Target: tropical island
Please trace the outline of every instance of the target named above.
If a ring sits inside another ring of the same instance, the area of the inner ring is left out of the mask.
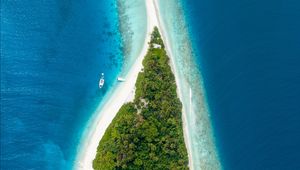
[[[143,69],[139,74],[135,85],[136,87],[134,101],[123,105],[107,129],[99,144],[96,157],[93,162],[93,168],[97,170],[107,169],[188,169],[188,155],[184,140],[182,124],[182,105],[177,95],[175,78],[170,67],[168,58],[163,41],[157,27],[155,27],[152,33],[148,51],[143,61]]]

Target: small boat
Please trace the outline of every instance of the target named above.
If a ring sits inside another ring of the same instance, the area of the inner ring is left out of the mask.
[[[101,77],[99,81],[99,88],[101,89],[104,85],[104,72],[103,74],[102,72]]]
[[[126,80],[124,78],[120,77],[119,77],[116,79],[120,82],[124,82]]]

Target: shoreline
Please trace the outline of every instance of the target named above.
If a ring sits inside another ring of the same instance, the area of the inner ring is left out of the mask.
[[[101,110],[97,111],[95,118],[88,130],[85,136],[84,135],[85,139],[81,142],[77,156],[74,163],[74,169],[83,170],[93,170],[93,160],[95,159],[98,145],[107,128],[110,124],[123,104],[134,100],[135,86],[138,74],[142,69],[142,62],[147,52],[148,48],[148,43],[151,37],[151,33],[154,27],[155,26],[159,27],[157,16],[153,1],[146,0],[147,22],[147,27],[146,36],[143,47],[138,57],[126,76],[125,77],[126,81],[118,84],[116,86],[108,100],[103,104]]]
[[[187,148],[191,150],[189,151],[190,161],[190,167],[193,169],[222,169],[217,151],[213,134],[213,131],[209,116],[209,108],[206,101],[207,101],[204,88],[201,71],[199,70],[196,62],[194,56],[193,48],[190,36],[192,36],[187,29],[185,16],[179,4],[178,5],[179,0],[162,1],[156,0],[158,7],[163,9],[166,8],[165,10],[159,10],[161,18],[161,28],[168,31],[161,31],[164,35],[169,49],[167,50],[173,55],[169,55],[173,63],[175,71],[175,77],[181,78],[178,84],[179,96],[183,98],[182,102],[184,111],[183,112],[184,129]]]
[[[177,93],[182,104],[182,119],[183,123],[182,125],[183,129],[184,139],[187,151],[188,152],[189,168],[192,170],[194,169],[193,165],[192,152],[191,154],[192,149],[191,148],[189,135],[188,128],[186,112],[185,106],[183,102],[182,103],[183,99],[181,92],[181,85],[179,82],[180,77],[178,74],[175,63],[172,53],[171,47],[171,43],[170,43],[168,38],[165,34],[164,25],[165,24],[161,21],[159,11],[160,11],[159,6],[157,3],[157,0],[153,0],[154,7],[157,15],[158,24],[158,28],[165,43],[166,51],[169,57],[171,62],[170,63],[171,68],[175,77],[175,79],[177,87]]]
[[[147,33],[147,19],[146,6],[144,1],[128,0],[120,0],[117,2],[117,6],[119,25],[119,31],[121,35],[122,39],[123,58],[124,58],[122,67],[119,76],[123,77],[128,74],[136,59],[139,55],[144,45],[144,42],[146,38]],[[140,15],[135,15],[138,13]]]

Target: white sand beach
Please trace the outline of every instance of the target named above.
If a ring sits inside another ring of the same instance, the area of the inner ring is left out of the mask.
[[[170,63],[172,71],[175,76],[177,88],[177,93],[181,101],[182,101],[184,100],[180,90],[181,86],[180,81],[180,77],[176,69],[175,62],[173,57],[172,52],[170,45],[171,44],[169,39],[165,33],[166,30],[164,30],[163,22],[162,19],[160,19],[159,9],[158,0],[153,0],[155,10],[157,18],[158,24],[158,28],[164,41],[166,51],[170,59],[171,63]],[[187,111],[186,107],[190,107],[189,106],[185,106],[183,102],[182,102],[183,106],[182,115],[183,125],[183,129],[185,144],[187,149],[189,161],[189,168],[192,170],[194,169],[192,161],[193,161],[191,151],[191,147],[187,123],[186,111]]]
[[[135,87],[135,83],[137,79],[138,74],[142,68],[142,63],[143,59],[147,52],[148,47],[148,43],[150,40],[151,33],[153,30],[154,26],[157,26],[162,34],[164,41],[166,45],[168,54],[172,62],[172,54],[170,51],[171,47],[168,47],[168,38],[163,35],[164,30],[161,29],[159,21],[159,15],[156,0],[146,0],[147,20],[147,33],[142,50],[141,50],[140,54],[125,78],[127,80],[119,84],[113,92],[111,96],[99,111],[96,117],[93,121],[91,126],[84,139],[83,139],[79,153],[75,163],[75,169],[86,170],[92,170],[92,164],[97,152],[97,148],[99,143],[107,128],[110,124],[123,104],[127,102],[132,101],[134,97]],[[183,123],[184,130],[185,140],[189,155],[189,161],[190,169],[193,169],[191,162],[192,161],[191,157],[188,133],[187,129],[185,125],[185,113],[183,113]],[[180,89],[180,85],[178,82],[179,78],[176,74],[176,70],[174,66],[171,61],[172,68],[175,74],[177,85]],[[179,94],[180,99],[182,100],[181,95]]]

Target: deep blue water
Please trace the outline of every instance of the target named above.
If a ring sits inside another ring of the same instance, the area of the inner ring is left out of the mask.
[[[87,121],[102,98],[116,78],[122,64],[122,54],[117,12],[116,1],[110,0],[103,1],[95,0],[47,0],[41,1],[1,0],[1,7],[1,169],[12,169],[35,169],[41,170],[52,169],[69,169],[72,165],[80,137]],[[104,89],[98,90],[99,77],[101,72],[105,72],[106,80]]]
[[[191,35],[194,49],[197,53],[197,59],[203,75],[218,151],[223,168],[227,170],[255,170],[266,169],[291,170],[300,169],[300,65],[300,1],[294,0],[184,0],[184,8],[189,30]]]

